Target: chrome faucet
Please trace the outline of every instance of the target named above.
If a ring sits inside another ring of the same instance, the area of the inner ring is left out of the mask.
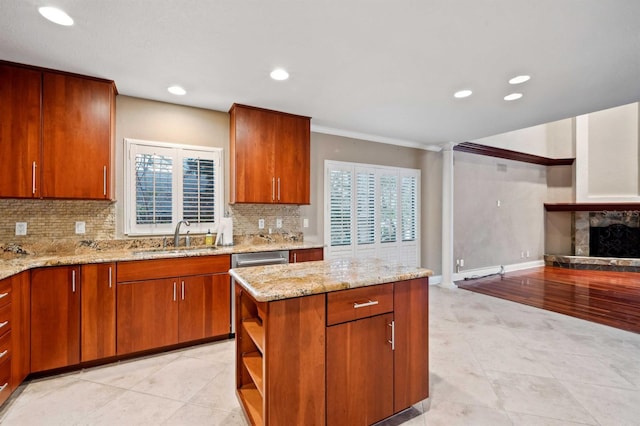
[[[174,247],[177,248],[179,247],[180,235],[179,236],[180,228],[181,224],[183,223],[187,226],[191,226],[188,220],[180,220],[176,225],[176,226],[174,234]]]

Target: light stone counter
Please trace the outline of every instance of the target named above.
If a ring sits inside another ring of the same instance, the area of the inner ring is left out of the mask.
[[[166,249],[156,248],[145,248],[129,249],[97,250],[89,248],[84,248],[75,252],[63,251],[55,254],[37,255],[15,255],[12,259],[0,260],[0,280],[30,269],[40,267],[101,263],[124,261],[216,255],[284,250],[289,250],[315,248],[322,248],[323,244],[316,244],[300,242],[278,242],[280,243],[256,244],[241,244],[224,247],[192,247],[175,249],[171,247]]]
[[[292,298],[384,283],[427,277],[432,275],[432,271],[427,269],[404,266],[399,264],[378,259],[363,259],[348,258],[331,260],[279,265],[260,266],[247,268],[231,269],[230,273],[252,296],[255,300],[261,302]]]

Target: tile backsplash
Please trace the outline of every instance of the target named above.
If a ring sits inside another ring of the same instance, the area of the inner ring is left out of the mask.
[[[116,238],[116,203],[107,201],[63,200],[0,199],[0,243],[31,243],[35,241],[64,239],[73,240],[110,240]],[[241,204],[227,205],[227,214],[233,218],[235,236],[269,235],[269,228],[273,234],[282,234],[301,235],[300,207],[295,205]],[[16,222],[27,222],[27,236],[15,236]],[[85,222],[86,234],[75,234],[75,225],[77,221]],[[265,219],[265,229],[259,229],[258,223],[259,219]],[[282,228],[277,228],[277,219],[282,219]]]
[[[115,203],[109,201],[18,199],[0,199],[0,242],[12,242],[21,243],[44,239],[54,239],[103,240],[115,238]],[[15,236],[15,230],[16,222],[27,222],[27,236]],[[75,225],[77,221],[85,222],[85,234],[75,234]]]

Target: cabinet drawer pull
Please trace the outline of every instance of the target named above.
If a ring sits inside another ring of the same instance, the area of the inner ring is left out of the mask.
[[[103,195],[107,196],[107,169],[106,164],[103,168]]]
[[[376,300],[369,300],[368,302],[362,303],[354,303],[354,309],[361,308],[369,306],[377,305],[380,302]]]
[[[0,353],[0,358],[2,358],[7,355],[8,351],[8,349],[6,349]]]
[[[0,392],[2,392],[8,385],[8,383],[3,384],[5,385],[0,386]]]
[[[272,201],[275,201],[275,177],[272,177]]]
[[[173,285],[173,301],[176,301],[177,299],[177,284],[174,280]]]
[[[112,267],[109,267],[108,270],[108,278],[109,288],[112,288]]]
[[[1,299],[9,295],[9,292],[5,292],[5,293],[0,294],[0,299]]]
[[[0,324],[0,328],[2,328],[8,324],[9,324],[9,323],[8,319],[7,321],[5,321],[1,323]]]
[[[182,300],[185,300],[185,285],[184,281],[181,281],[181,296]]]
[[[280,178],[278,178],[277,181],[277,199],[279,202],[281,198],[281,194],[280,187],[281,189],[280,182]]]
[[[387,340],[389,341],[387,342],[391,344],[391,349],[394,350],[395,350],[395,321],[392,320],[390,324],[387,325],[391,327],[391,340]]]
[[[75,293],[76,291],[76,271],[74,270],[72,270],[72,292]]]

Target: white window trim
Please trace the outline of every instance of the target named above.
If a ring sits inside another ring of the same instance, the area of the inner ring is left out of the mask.
[[[134,177],[135,173],[132,169],[133,163],[131,156],[132,146],[137,145],[153,147],[166,153],[171,153],[181,171],[182,169],[182,161],[186,153],[193,153],[200,152],[213,154],[218,179],[215,182],[215,193],[219,195],[215,199],[215,218],[223,217],[224,193],[224,185],[223,148],[218,148],[144,140],[124,138],[124,219],[124,234],[131,236],[158,235],[165,235],[173,233],[177,223],[182,217],[181,209],[183,186],[182,173],[173,173],[173,186],[176,191],[172,201],[173,219],[171,224],[145,225],[141,226],[135,224],[136,195]],[[188,231],[192,234],[206,233],[208,231],[217,232],[218,226],[218,221],[211,223],[192,223],[187,229],[183,228],[182,232]]]
[[[325,160],[324,181],[324,239],[326,243],[325,258],[329,259],[333,258],[359,256],[372,257],[384,257],[385,252],[393,251],[405,254],[409,252],[415,252],[416,266],[420,265],[421,230],[420,229],[421,206],[420,197],[420,181],[421,171],[417,169],[404,168],[329,160]],[[331,247],[330,196],[329,171],[336,169],[350,171],[352,172],[352,189],[354,196],[352,200],[351,245]],[[376,199],[375,228],[375,243],[363,245],[359,248],[357,243],[356,188],[356,175],[357,171],[374,172],[376,176],[376,186],[375,195]],[[380,242],[380,218],[379,214],[380,176],[390,174],[398,176],[397,228],[395,242]],[[401,191],[402,179],[406,176],[416,177],[416,239],[412,241],[402,241]]]

